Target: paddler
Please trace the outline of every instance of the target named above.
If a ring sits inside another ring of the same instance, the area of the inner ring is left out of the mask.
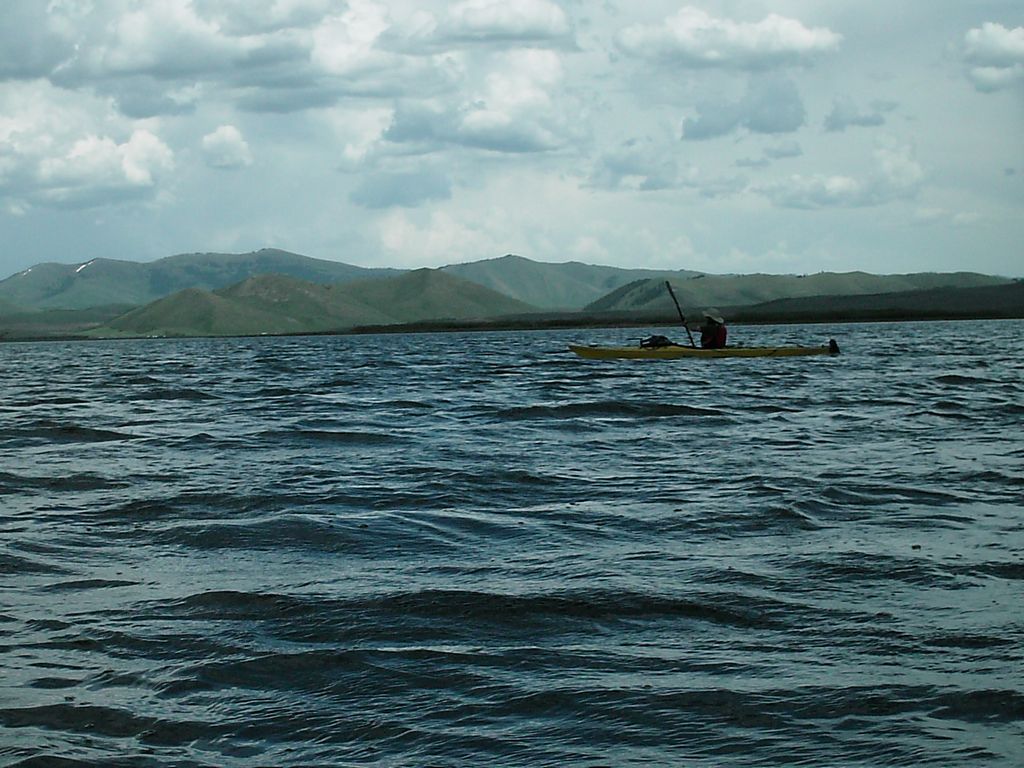
[[[710,349],[718,349],[726,347],[727,331],[723,317],[717,309],[709,308],[703,311],[704,322],[700,329],[701,333],[700,344],[701,348]]]

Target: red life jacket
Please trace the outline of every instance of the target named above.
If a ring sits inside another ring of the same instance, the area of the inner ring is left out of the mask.
[[[717,349],[726,347],[727,335],[726,325],[716,324],[702,327],[700,344],[702,348],[711,349]]]

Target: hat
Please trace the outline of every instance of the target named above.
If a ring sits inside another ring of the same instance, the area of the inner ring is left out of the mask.
[[[719,324],[724,324],[724,319],[716,308],[709,308],[703,311],[703,316],[710,319]]]

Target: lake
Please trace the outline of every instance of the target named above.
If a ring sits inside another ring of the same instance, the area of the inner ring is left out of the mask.
[[[734,327],[733,344],[841,344],[840,357],[584,362],[566,351],[566,342],[631,344],[654,329],[0,344],[0,764],[7,766],[679,766],[1020,766],[1024,750],[1024,321]]]

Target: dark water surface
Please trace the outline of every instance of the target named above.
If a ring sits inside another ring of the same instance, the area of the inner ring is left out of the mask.
[[[639,330],[0,345],[0,765],[309,766],[935,765],[1020,766],[1024,755],[1024,322],[733,328],[735,342],[819,344],[835,335],[845,352],[837,358],[592,362],[572,358],[564,343],[635,341]]]

